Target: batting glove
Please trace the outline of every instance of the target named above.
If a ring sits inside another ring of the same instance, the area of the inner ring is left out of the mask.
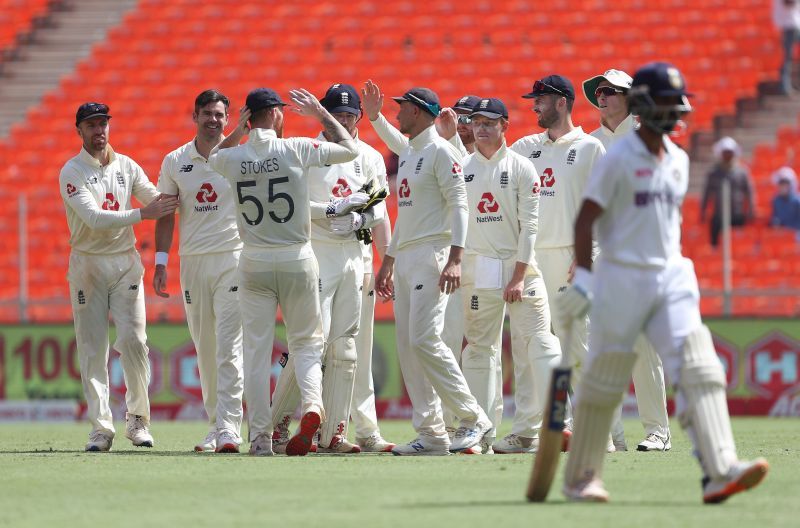
[[[355,209],[360,208],[369,202],[370,198],[368,194],[361,192],[356,192],[344,198],[339,198],[332,201],[328,206],[326,210],[326,216],[330,218],[345,215]]]
[[[577,319],[585,317],[588,313],[591,307],[593,278],[591,271],[581,267],[576,267],[573,279],[571,286],[562,294],[558,298],[557,306],[559,313],[563,319]]]
[[[338,233],[348,233],[359,230],[363,226],[365,219],[363,214],[354,212],[351,212],[344,215],[331,218],[330,221],[332,231]]]

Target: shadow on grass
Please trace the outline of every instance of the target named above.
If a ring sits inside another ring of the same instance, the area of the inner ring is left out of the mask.
[[[513,506],[530,508],[587,507],[598,503],[583,503],[569,502],[561,498],[540,503],[529,502],[523,498],[515,500],[477,501],[453,501],[432,503],[424,502],[415,502],[387,506],[391,508],[399,508],[406,509],[410,507],[417,508],[439,509],[444,508],[458,508],[473,507],[477,508],[494,507],[509,507]],[[677,501],[638,501],[612,500],[606,504],[601,504],[602,507],[610,508],[617,507],[674,507],[692,509],[709,509],[701,503],[696,504]]]

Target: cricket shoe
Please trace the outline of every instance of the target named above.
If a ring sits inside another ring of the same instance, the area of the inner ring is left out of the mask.
[[[271,456],[274,454],[272,446],[272,440],[268,433],[262,433],[250,442],[249,454],[253,456]]]
[[[389,442],[382,438],[379,432],[376,432],[366,438],[356,438],[357,443],[361,448],[363,452],[371,452],[375,453],[384,452],[390,452],[394,448],[396,444]]]
[[[447,443],[443,443],[433,442],[421,436],[408,443],[396,446],[390,451],[397,456],[445,456],[450,454]]]
[[[194,452],[210,452],[215,451],[217,443],[217,434],[216,429],[215,431],[211,431],[206,435],[204,439],[194,446]]]
[[[479,419],[473,426],[461,426],[456,431],[450,446],[450,452],[459,452],[476,445],[478,445],[486,433],[493,430],[491,423],[486,419]]]
[[[665,437],[651,432],[644,440],[637,445],[637,451],[667,451],[671,449],[670,435],[668,433]]]
[[[125,436],[132,441],[132,444],[137,447],[148,447],[152,448],[154,444],[153,438],[149,431],[148,422],[144,416],[136,415],[127,415],[126,420],[126,431]]]
[[[286,445],[286,456],[304,456],[308,453],[312,446],[315,434],[316,434],[321,422],[320,414],[312,411],[304,414],[301,419],[299,431],[292,437],[291,437]]]
[[[538,448],[538,439],[526,437],[511,433],[507,435],[503,438],[492,445],[494,453],[501,454],[535,453]]]
[[[361,452],[361,447],[348,441],[348,440],[341,435],[334,435],[328,447],[324,448],[318,444],[317,453],[340,454],[353,454]]]
[[[739,461],[733,464],[726,477],[721,479],[712,480],[707,477],[703,479],[703,503],[712,504],[723,502],[736,493],[742,492],[757,486],[765,477],[769,469],[769,465],[766,459],[760,457],[752,461]]]
[[[100,431],[92,431],[89,436],[89,440],[85,447],[85,451],[90,452],[105,452],[109,451],[112,445],[114,435]]]
[[[617,451],[616,448],[615,444],[611,435],[609,435],[607,441],[606,452],[609,453],[613,453]]]
[[[290,436],[288,427],[290,418],[292,417],[288,416],[276,425],[272,435],[272,447],[275,454],[286,454],[286,446],[289,442]]]
[[[601,480],[596,478],[588,478],[573,486],[564,485],[562,492],[568,501],[577,502],[600,502],[604,503],[609,501],[609,494],[605,489]]]
[[[235,434],[227,430],[223,430],[217,435],[216,444],[217,446],[215,450],[216,453],[239,453],[239,449],[241,441]]]

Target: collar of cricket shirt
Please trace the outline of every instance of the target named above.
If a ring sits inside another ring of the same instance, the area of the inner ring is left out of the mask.
[[[254,142],[263,143],[269,140],[277,138],[277,134],[275,130],[271,129],[257,128],[250,131],[248,138],[248,142]]]
[[[554,141],[550,139],[549,132],[547,131],[544,132],[545,136],[545,142],[549,142],[554,144],[565,143],[569,143],[573,141],[578,137],[583,134],[583,130],[580,125],[569,132],[560,137]]]
[[[90,155],[86,149],[82,147],[80,152],[79,157],[83,162],[91,166],[99,168],[103,166],[101,164],[97,159]],[[109,160],[107,164],[111,164],[115,160],[116,156],[114,151],[110,144],[107,144],[106,148],[108,155]]]
[[[479,162],[484,162],[484,163],[496,161],[503,158],[507,155],[507,145],[505,139],[504,139],[499,149],[488,159],[476,148],[473,154]]]
[[[434,124],[432,124],[424,130],[419,134],[409,141],[409,145],[415,150],[419,150],[423,148],[433,141],[435,137],[438,137]]]
[[[600,127],[604,135],[612,137],[616,136],[620,136],[636,128],[636,122],[632,114],[629,114],[617,127],[616,129],[612,131],[604,124],[600,121]]]

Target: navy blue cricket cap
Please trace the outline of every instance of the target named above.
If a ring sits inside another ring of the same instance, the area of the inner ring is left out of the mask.
[[[405,101],[412,103],[436,117],[439,115],[441,108],[440,102],[437,94],[433,91],[424,87],[415,87],[407,91],[402,97],[392,97],[396,102],[400,103]]]
[[[521,97],[529,99],[537,97],[541,95],[553,94],[563,96],[571,99],[575,99],[575,92],[572,83],[566,77],[555,74],[543,78],[534,82],[531,92]]]
[[[479,115],[485,116],[491,119],[497,119],[501,118],[508,119],[508,112],[504,103],[499,98],[486,98],[480,100],[473,109],[470,115],[472,116]]]
[[[459,110],[471,113],[476,104],[480,102],[481,98],[475,95],[465,95],[459,99],[452,107],[453,110]]]
[[[357,115],[361,112],[361,104],[360,97],[357,90],[352,85],[337,83],[329,87],[325,95],[320,101],[323,107],[331,113],[345,112]]]
[[[285,106],[286,104],[281,99],[277,92],[269,88],[256,88],[249,93],[246,99],[246,105],[250,110],[252,114],[262,109],[277,106]]]
[[[683,76],[675,66],[669,63],[661,62],[652,62],[643,66],[634,73],[631,89],[632,93],[646,92],[651,96],[692,96],[686,90],[686,84]]]
[[[92,102],[88,102],[81,105],[76,112],[76,126],[85,120],[96,117],[104,117],[109,119],[112,117],[109,113],[109,106],[102,103]]]

